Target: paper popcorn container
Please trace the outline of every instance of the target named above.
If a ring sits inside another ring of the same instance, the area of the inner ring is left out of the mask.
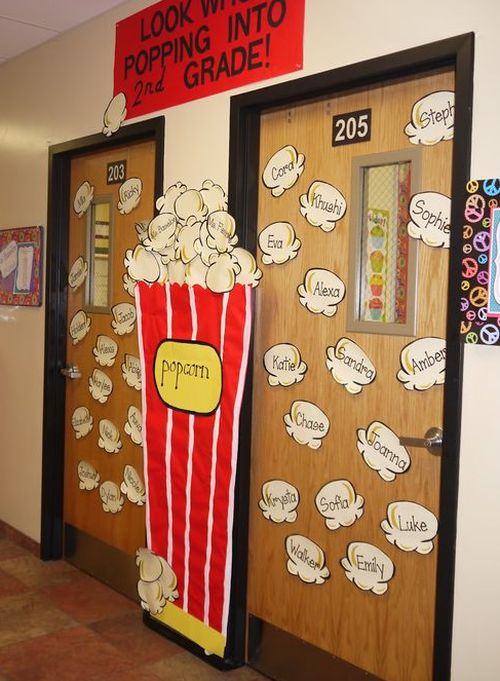
[[[177,578],[179,598],[156,617],[211,652],[223,656],[226,637],[231,578],[234,489],[238,443],[239,418],[248,358],[251,323],[251,286],[236,285],[229,293],[218,294],[196,285],[179,284],[149,285],[139,281],[136,288],[139,340],[143,382],[142,396],[148,549],[167,560]]]

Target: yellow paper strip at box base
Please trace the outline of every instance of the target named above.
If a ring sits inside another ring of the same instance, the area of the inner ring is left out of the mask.
[[[222,634],[171,603],[168,602],[162,612],[151,617],[163,623],[178,632],[204,649],[222,658],[223,657],[226,643],[226,637]]]

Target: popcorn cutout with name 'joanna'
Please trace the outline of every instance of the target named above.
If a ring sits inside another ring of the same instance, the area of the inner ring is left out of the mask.
[[[322,181],[317,180],[311,184],[306,194],[300,195],[301,213],[310,225],[321,228],[325,232],[330,232],[334,230],[338,221],[344,217],[347,207],[347,202],[341,192],[334,186]]]
[[[374,421],[365,429],[361,428],[357,430],[357,447],[359,452],[368,466],[377,472],[382,479],[388,482],[394,481],[396,476],[407,472],[411,465],[411,458],[405,447],[399,443],[399,436],[388,426],[380,421]]]
[[[287,222],[275,222],[265,227],[260,233],[258,239],[259,247],[262,252],[262,262],[267,265],[274,264],[280,265],[290,261],[296,257],[302,244],[301,240],[297,237],[293,226]]]
[[[454,133],[455,93],[451,91],[437,91],[427,95],[420,99],[413,105],[411,113],[411,121],[405,126],[404,131],[412,144],[434,145],[442,141],[452,140]]]
[[[407,390],[425,391],[436,385],[443,384],[445,380],[446,358],[446,340],[436,337],[425,337],[416,340],[403,347],[400,354],[400,362],[401,368],[397,374],[397,378]]]
[[[331,530],[335,530],[341,527],[348,527],[354,524],[354,522],[362,516],[364,511],[364,499],[361,495],[357,494],[351,482],[347,480],[334,480],[324,485],[317,494],[315,500],[316,507],[318,511],[325,519],[326,527]]]
[[[421,239],[426,245],[437,248],[441,247],[445,248],[449,248],[450,242],[451,198],[443,194],[436,192],[422,192],[412,196],[409,206],[409,212],[411,219],[407,226],[408,234],[415,239]]]
[[[434,547],[433,540],[436,536],[438,531],[438,521],[435,515],[428,509],[415,502],[405,501],[394,501],[387,506],[387,518],[381,522],[381,527],[385,534],[388,542],[396,546],[403,551],[408,552],[414,551],[424,555],[430,553]]]
[[[326,414],[316,405],[307,401],[296,400],[292,403],[289,413],[285,414],[283,418],[286,428],[287,433],[300,445],[305,445],[313,449],[317,449],[321,447],[322,441],[328,433],[330,427],[330,423]]]
[[[297,510],[300,500],[300,495],[297,488],[287,481],[286,480],[269,480],[263,483],[259,502],[259,506],[265,518],[275,523],[280,524],[284,522],[293,523],[297,518]]]
[[[275,152],[266,165],[263,172],[262,179],[265,186],[271,190],[271,194],[275,197],[279,197],[287,190],[294,186],[304,169],[305,158],[303,154],[298,152],[293,145],[287,145]]]

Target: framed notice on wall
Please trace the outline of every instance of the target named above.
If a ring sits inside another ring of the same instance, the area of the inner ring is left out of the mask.
[[[0,230],[0,304],[7,305],[37,306],[41,305],[41,285],[43,238],[43,228],[39,226]]]

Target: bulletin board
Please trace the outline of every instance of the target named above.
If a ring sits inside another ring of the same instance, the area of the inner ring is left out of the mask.
[[[41,305],[42,254],[43,250],[43,228],[38,226],[0,230],[0,304],[5,305],[37,306]]]

